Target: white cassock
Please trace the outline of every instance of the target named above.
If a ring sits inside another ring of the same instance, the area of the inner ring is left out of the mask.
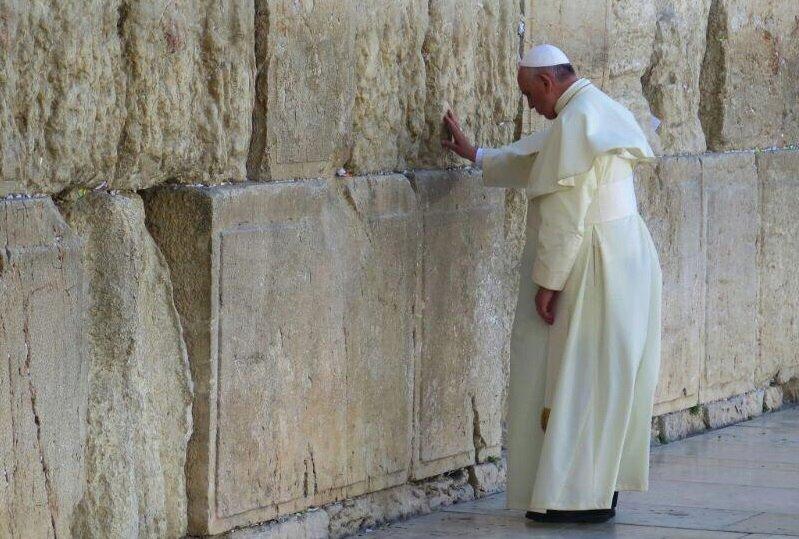
[[[610,508],[614,490],[647,490],[651,414],[660,361],[661,272],[657,252],[644,221],[638,213],[633,185],[634,165],[655,157],[633,115],[585,79],[579,79],[561,96],[556,105],[557,117],[546,130],[499,149],[481,149],[479,159],[487,186],[525,188],[529,200],[526,243],[522,258],[519,296],[512,335],[508,419],[507,507],[535,511]],[[547,326],[535,312],[534,297],[539,286],[559,291],[554,326]]]

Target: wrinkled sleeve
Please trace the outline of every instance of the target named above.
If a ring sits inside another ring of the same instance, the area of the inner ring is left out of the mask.
[[[542,287],[552,290],[562,290],[572,269],[585,233],[585,217],[589,206],[597,188],[596,171],[593,167],[586,172],[575,176],[573,187],[542,196],[539,203],[540,221],[537,241],[536,258],[533,265],[532,278],[535,283]]]
[[[538,153],[541,149],[549,134],[547,130],[523,137],[515,142],[499,148],[480,148],[479,164],[483,171],[483,179],[486,186],[524,189],[529,184],[532,167]]]

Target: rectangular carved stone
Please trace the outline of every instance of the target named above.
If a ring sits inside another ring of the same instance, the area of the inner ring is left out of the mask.
[[[725,398],[753,389],[754,377],[758,359],[757,328],[757,299],[758,289],[756,241],[759,229],[757,178],[754,155],[748,152],[701,156],[703,180],[703,197],[705,208],[707,268],[706,285],[706,349],[700,392],[700,401],[707,402]]]
[[[0,428],[0,516],[0,537],[69,537],[74,510],[83,493],[88,363],[84,341],[85,283],[81,259],[83,244],[67,227],[49,198],[0,200],[0,302]]]
[[[761,220],[758,269],[760,274],[759,315],[760,359],[758,366],[756,381],[760,386],[775,377],[778,383],[785,383],[794,376],[799,376],[799,296],[799,227],[799,151],[768,151],[757,155],[757,162],[760,191]]]
[[[502,284],[504,194],[502,190],[484,188],[479,174],[466,171],[436,172],[417,172],[414,182],[422,214],[422,272],[420,352],[416,370],[416,427],[413,478],[423,478],[500,455],[502,402],[505,382],[507,343],[515,300]]]
[[[350,180],[335,187],[319,180],[299,183],[248,184],[207,189],[164,188],[147,195],[149,226],[172,267],[177,306],[183,320],[196,392],[194,408],[195,431],[188,450],[189,530],[193,533],[214,533],[404,482],[409,474],[412,403],[416,223],[413,190],[402,175]]]
[[[655,167],[639,167],[638,172],[637,187],[640,212],[645,219],[657,248],[663,272],[662,339],[660,378],[655,398],[655,416],[697,404],[704,343],[704,257],[701,165],[697,157],[662,158]]]
[[[715,150],[738,149],[791,145],[799,139],[799,39],[799,4],[777,0],[713,0],[710,11],[707,36],[707,50],[702,68],[700,113],[709,148]]]

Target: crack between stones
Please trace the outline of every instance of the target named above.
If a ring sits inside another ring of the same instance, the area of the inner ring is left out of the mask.
[[[476,397],[473,393],[471,396],[471,402],[473,421],[473,440],[475,455],[474,454],[475,464],[479,464],[479,454],[481,450],[485,449],[487,445],[481,432],[480,423],[480,416],[476,401]]]
[[[36,428],[36,438],[39,457],[44,477],[46,495],[49,509],[50,521],[55,539],[59,539],[55,521],[55,517],[57,510],[54,504],[53,493],[53,489],[48,466],[45,458],[42,440],[41,429],[41,423],[36,402],[37,398],[31,375],[32,352],[31,352],[29,322],[29,301],[26,297],[23,302],[23,311],[24,317],[23,328],[24,342],[26,350],[25,365],[25,372],[28,382],[28,386],[31,405],[31,410],[34,416],[34,420]]]

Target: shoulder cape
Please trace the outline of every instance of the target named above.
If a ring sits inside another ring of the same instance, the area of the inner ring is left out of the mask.
[[[637,163],[654,159],[654,154],[643,132],[631,112],[590,83],[576,93],[560,112],[549,128],[498,149],[484,150],[483,163],[483,173],[485,184],[491,186],[521,188],[526,190],[528,198],[533,198],[574,185],[574,177],[589,170],[598,156],[611,152],[620,154]]]

